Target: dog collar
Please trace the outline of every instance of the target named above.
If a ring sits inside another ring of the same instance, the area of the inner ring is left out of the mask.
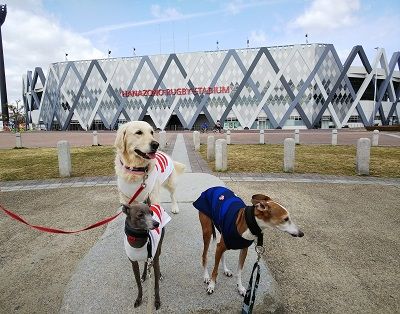
[[[131,167],[125,166],[122,160],[120,158],[120,163],[122,167],[131,172],[140,173],[144,173],[148,172],[148,168],[149,168],[148,166],[144,167]]]
[[[253,235],[257,236],[257,246],[262,246],[263,244],[263,236],[262,231],[258,225],[255,218],[254,211],[254,206],[246,206],[245,209],[245,220],[248,227],[250,231]]]
[[[148,235],[148,231],[146,230],[137,229],[133,228],[128,225],[127,220],[125,220],[125,234],[129,237],[135,238],[136,241],[136,238],[146,238],[150,235]]]

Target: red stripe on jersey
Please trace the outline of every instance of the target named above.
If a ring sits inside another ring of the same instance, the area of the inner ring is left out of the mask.
[[[168,160],[165,155],[161,154],[160,152],[159,155],[162,159],[164,162],[165,169],[168,165]]]
[[[159,205],[155,205],[153,204],[150,208],[158,217],[160,221],[160,223],[162,222],[161,213],[161,208],[160,210]]]
[[[161,159],[156,154],[156,157],[157,161],[160,166],[162,174],[165,170],[165,168]]]

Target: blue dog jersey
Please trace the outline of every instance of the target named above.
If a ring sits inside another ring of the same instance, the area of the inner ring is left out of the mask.
[[[198,199],[192,204],[195,208],[212,219],[215,226],[222,235],[227,249],[240,249],[248,247],[254,242],[241,237],[236,228],[236,221],[239,210],[246,207],[243,201],[230,190],[224,187],[219,186],[210,188],[202,193]]]

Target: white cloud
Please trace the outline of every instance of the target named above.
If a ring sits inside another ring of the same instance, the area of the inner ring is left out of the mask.
[[[8,102],[12,103],[19,99],[22,99],[22,76],[26,74],[27,70],[33,70],[37,66],[42,67],[46,77],[49,63],[64,61],[67,52],[69,60],[100,58],[106,57],[105,53],[95,48],[89,40],[80,35],[68,30],[64,29],[57,20],[45,13],[41,6],[41,2],[37,0],[30,0],[32,6],[26,5],[26,1],[18,1],[7,7],[7,16],[2,31],[5,65]]]
[[[319,32],[323,32],[327,30],[332,30],[353,25],[359,20],[356,14],[360,9],[360,0],[334,0],[336,1],[328,0],[313,0],[310,6],[306,9],[304,13],[298,17],[291,23],[290,28],[301,28],[307,31]]]
[[[226,5],[225,9],[231,14],[234,15],[239,14],[242,9],[243,5],[243,1],[241,0],[234,0],[232,1]]]
[[[167,8],[164,10],[158,5],[152,5],[151,8],[151,13],[155,18],[160,19],[176,19],[182,17],[182,14],[175,8]]]
[[[262,46],[266,46],[267,44],[267,36],[264,31],[260,30],[254,30],[250,32],[249,41],[250,46],[255,47]]]

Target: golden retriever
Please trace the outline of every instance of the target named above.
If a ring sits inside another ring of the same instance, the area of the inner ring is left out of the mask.
[[[147,122],[141,121],[132,121],[122,125],[118,130],[114,145],[116,149],[115,166],[115,171],[117,178],[120,202],[125,205],[135,202],[143,202],[149,199],[150,203],[159,203],[159,195],[161,186],[165,187],[170,193],[172,203],[171,208],[172,213],[179,213],[179,208],[175,197],[176,181],[176,176],[184,172],[185,165],[174,161],[165,153],[158,151],[159,144],[154,138],[154,130]],[[142,183],[145,187],[134,200],[131,199],[138,189]]]

